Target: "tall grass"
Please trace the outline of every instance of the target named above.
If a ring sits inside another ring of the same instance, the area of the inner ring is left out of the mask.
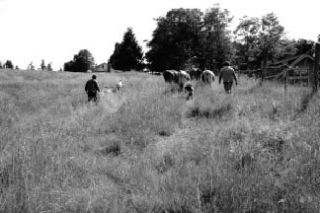
[[[164,88],[157,82],[146,82],[142,88],[132,87],[135,92],[119,109],[110,119],[110,127],[106,131],[113,131],[123,138],[126,143],[136,145],[142,148],[146,147],[153,139],[155,135],[167,136],[171,135],[179,123],[181,123],[181,118],[182,104],[184,100],[175,98],[171,95],[164,94]]]
[[[319,180],[319,171],[317,150],[319,138],[317,123],[313,118],[308,125],[316,124],[315,128],[311,129],[301,124],[301,119],[297,119],[296,114],[300,113],[305,97],[309,95],[307,89],[292,87],[285,94],[282,86],[274,83],[267,83],[260,87],[254,87],[255,82],[251,82],[251,86],[244,88],[238,88],[232,96],[225,95],[217,85],[213,85],[212,89],[197,88],[194,103],[190,105],[186,115],[197,119],[191,129],[185,130],[181,137],[173,138],[167,141],[160,141],[161,145],[157,145],[151,148],[143,155],[132,169],[131,179],[133,187],[139,192],[133,202],[139,212],[286,212],[317,212],[319,208],[319,195],[317,184]],[[305,118],[310,116],[308,110],[313,109],[312,114],[317,115],[314,111],[319,101],[315,95],[301,118]],[[303,134],[304,131],[312,135],[313,144],[306,146],[303,142],[306,138]],[[306,153],[306,148],[316,153]],[[195,109],[199,112],[194,113]]]
[[[204,87],[195,83],[194,99],[186,102],[183,94],[171,93],[161,78],[138,73],[108,74],[97,74],[101,88],[114,86],[119,79],[123,80],[125,87],[117,93],[102,93],[99,104],[88,104],[82,87],[91,74],[85,74],[20,71],[0,71],[0,81],[0,212],[269,212],[318,212],[320,208],[320,180],[319,153],[320,129],[319,92],[311,97],[307,88],[289,86],[286,94],[281,84],[267,82],[260,86],[254,81],[240,78],[241,84],[229,95],[224,94],[222,86],[215,83],[210,87]]]

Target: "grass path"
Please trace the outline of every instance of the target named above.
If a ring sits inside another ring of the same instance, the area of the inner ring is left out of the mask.
[[[120,91],[118,92],[120,93],[114,92],[113,93],[111,89],[106,89],[108,90],[104,90],[99,94],[100,98],[100,104],[102,104],[109,113],[115,113],[124,102],[125,101],[125,97],[121,96]]]
[[[155,149],[159,152],[163,154],[171,151],[178,148],[178,149],[182,150],[186,148],[192,144],[190,143],[197,143],[197,142],[201,136],[201,133],[204,131],[201,126],[197,125],[197,123],[187,118],[184,118],[183,122],[182,127],[176,129],[172,135],[168,136],[160,137],[159,135],[157,139],[156,138]]]

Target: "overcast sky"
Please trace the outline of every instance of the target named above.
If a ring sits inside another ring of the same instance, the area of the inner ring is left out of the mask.
[[[52,61],[54,70],[62,67],[64,62],[71,60],[80,49],[88,49],[93,55],[97,64],[107,61],[114,49],[115,42],[121,42],[124,33],[128,27],[132,27],[138,41],[140,45],[144,46],[143,40],[150,40],[152,33],[156,26],[155,18],[165,15],[171,8],[198,8],[204,11],[218,2],[223,9],[228,9],[234,17],[234,26],[243,15],[260,17],[268,12],[275,12],[285,29],[287,37],[296,39],[301,38],[315,40],[320,32],[320,0],[287,0],[210,0],[0,0],[0,60],[2,64],[7,58],[24,70],[31,61],[38,68],[42,58],[48,63]]]

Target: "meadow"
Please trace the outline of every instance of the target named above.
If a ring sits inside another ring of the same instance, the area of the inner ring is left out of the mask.
[[[152,213],[263,212],[320,212],[320,93],[312,94],[309,88],[291,85],[284,91],[283,85],[275,82],[265,82],[260,86],[258,81],[241,76],[240,82],[231,95],[225,95],[222,86],[216,82],[210,87],[194,81],[195,89],[194,99],[187,102],[185,93],[173,93],[162,77],[133,72],[121,73],[97,73],[97,79],[102,89],[98,104],[88,104],[84,88],[85,81],[91,78],[92,73],[79,73],[0,70],[0,212],[123,212]],[[121,78],[125,86],[118,92],[107,92],[107,88],[113,87]]]

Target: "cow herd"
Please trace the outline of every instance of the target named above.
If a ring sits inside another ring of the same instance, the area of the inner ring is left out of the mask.
[[[212,71],[208,70],[200,71],[202,70],[196,69],[194,68],[187,72],[187,71],[182,70],[178,71],[174,70],[166,70],[163,74],[163,75],[165,82],[175,84],[179,87],[179,91],[182,91],[187,83],[191,80],[200,80],[202,83],[211,85],[210,84],[215,81],[215,75]]]

